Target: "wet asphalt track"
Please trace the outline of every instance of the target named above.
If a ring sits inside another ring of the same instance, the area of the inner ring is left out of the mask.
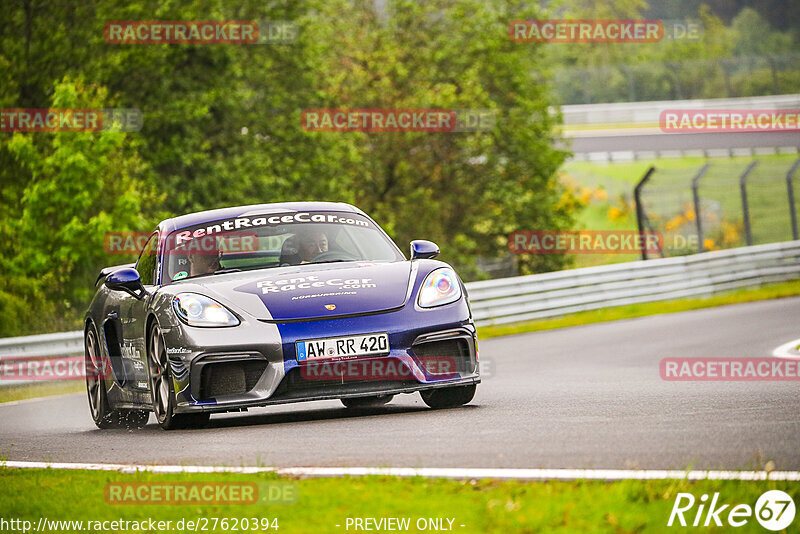
[[[338,401],[302,403],[213,416],[207,429],[164,432],[153,421],[140,431],[99,431],[92,424],[85,395],[74,395],[0,407],[0,455],[10,460],[123,463],[290,466],[348,466],[562,468],[660,468],[739,469],[761,467],[766,460],[774,460],[777,469],[800,470],[800,382],[667,382],[660,380],[658,364],[663,357],[769,356],[774,347],[800,336],[800,298],[790,298],[492,339],[481,342],[481,358],[492,361],[493,376],[485,377],[472,404],[463,408],[440,411],[427,410],[418,394],[399,396],[384,409],[356,412],[345,410]]]

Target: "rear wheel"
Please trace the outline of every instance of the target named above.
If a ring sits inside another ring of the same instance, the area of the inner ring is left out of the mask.
[[[149,419],[149,410],[117,410],[111,409],[105,385],[106,376],[110,368],[108,360],[103,358],[99,343],[99,338],[94,325],[90,324],[85,336],[85,368],[87,392],[92,419],[98,428],[103,429],[119,428],[136,429],[144,427]]]
[[[340,399],[343,405],[348,408],[371,408],[383,406],[393,399],[394,395],[378,395],[376,396],[345,398]]]
[[[476,384],[471,384],[473,385],[442,388],[426,390],[421,391],[421,395],[424,402],[430,407],[436,409],[457,407],[468,403],[473,399],[476,389]]]
[[[158,325],[154,323],[151,328],[148,338],[148,363],[151,389],[153,400],[153,410],[160,426],[166,430],[171,430],[203,426],[208,423],[210,417],[209,413],[185,414],[175,414],[176,402],[173,382],[163,336]]]

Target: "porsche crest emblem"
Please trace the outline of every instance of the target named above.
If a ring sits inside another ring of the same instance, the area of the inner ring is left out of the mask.
[[[336,305],[334,304],[329,304],[325,305],[325,307],[327,310],[332,311],[336,309]]]

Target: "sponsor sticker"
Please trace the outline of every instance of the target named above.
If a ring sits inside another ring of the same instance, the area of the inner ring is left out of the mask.
[[[272,227],[297,223],[302,224],[316,223],[339,224],[351,226],[371,227],[367,221],[353,214],[345,213],[315,212],[298,212],[294,213],[255,216],[249,217],[240,217],[213,222],[206,225],[178,231],[171,234],[168,238],[167,248],[172,249],[182,246],[194,239],[219,234],[226,232],[239,231],[243,232],[242,236],[246,236],[246,228]]]
[[[278,280],[263,280],[256,283],[257,289],[260,289],[260,294],[278,293],[295,291],[299,289],[310,289],[328,287],[333,287],[341,289],[354,289],[377,288],[377,284],[373,282],[373,278],[351,278],[347,279],[337,278],[332,278],[322,281],[318,275],[309,275],[307,276],[280,279]],[[317,295],[309,295],[305,298],[310,298],[313,296],[322,296],[322,293]],[[328,293],[325,295],[332,295],[335,293]]]

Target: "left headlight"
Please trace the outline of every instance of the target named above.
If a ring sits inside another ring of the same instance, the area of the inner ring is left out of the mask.
[[[448,304],[456,301],[461,298],[461,288],[456,273],[450,268],[440,268],[428,274],[420,288],[418,302],[420,307],[429,308]]]
[[[189,293],[183,293],[176,295],[173,299],[173,308],[178,318],[188,325],[202,327],[220,327],[235,326],[240,324],[239,320],[226,308],[212,299],[199,294]]]

